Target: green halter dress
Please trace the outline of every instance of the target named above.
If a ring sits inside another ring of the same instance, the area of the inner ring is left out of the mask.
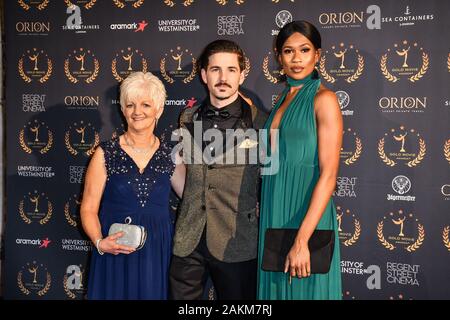
[[[299,228],[308,209],[313,191],[319,178],[317,129],[314,108],[314,98],[320,85],[320,80],[312,74],[306,78],[298,81],[288,78],[288,85],[266,122],[265,129],[269,131],[275,114],[284,100],[291,86],[303,85],[285,111],[279,125],[279,140],[275,149],[272,154],[269,146],[266,153],[273,158],[278,156],[279,166],[271,174],[262,176],[262,186],[259,239],[258,274],[258,299],[296,300],[305,299],[342,299],[338,226],[336,216],[336,210],[332,199],[330,199],[316,229],[335,230],[335,246],[330,271],[326,274],[313,274],[306,278],[293,278],[290,285],[289,280],[289,273],[277,272],[265,272],[261,267],[265,232],[267,228]],[[270,146],[268,138],[265,145]]]

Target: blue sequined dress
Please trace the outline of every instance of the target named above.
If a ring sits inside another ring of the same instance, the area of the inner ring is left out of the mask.
[[[121,254],[115,255],[109,254],[99,255],[97,251],[93,251],[88,280],[88,299],[168,299],[168,272],[172,250],[173,224],[169,210],[170,178],[175,167],[170,156],[171,151],[170,146],[162,142],[141,175],[137,166],[130,156],[121,148],[118,137],[100,144],[104,152],[107,179],[101,203],[99,214],[103,237],[107,236],[110,225],[117,222],[123,224],[126,217],[131,217],[133,224],[144,225],[148,233],[146,242],[143,248],[129,255]]]

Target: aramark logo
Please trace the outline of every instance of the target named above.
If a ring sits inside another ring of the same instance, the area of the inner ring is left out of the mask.
[[[135,32],[144,32],[144,31],[148,24],[149,23],[144,20],[140,21],[142,22],[135,23],[137,22],[131,23],[122,23],[112,24],[110,25],[110,29],[116,31],[127,30],[131,30]]]
[[[17,238],[16,240],[16,244],[27,245],[38,246],[38,248],[48,248],[48,246],[52,241],[47,237],[44,239],[23,239]]]
[[[193,96],[192,98],[188,100],[184,99],[180,99],[176,100],[174,99],[167,100],[166,99],[165,106],[176,106],[188,108],[192,108],[195,104],[197,101]]]

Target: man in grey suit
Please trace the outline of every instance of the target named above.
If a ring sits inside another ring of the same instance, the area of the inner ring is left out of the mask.
[[[183,140],[183,156],[186,167],[186,181],[175,229],[173,256],[170,271],[171,296],[175,299],[202,299],[206,279],[210,275],[219,300],[256,298],[257,250],[258,222],[257,207],[259,194],[260,168],[258,161],[253,161],[251,156],[259,153],[254,151],[259,149],[257,133],[246,137],[235,132],[256,132],[263,127],[268,114],[259,110],[239,94],[239,87],[244,81],[245,60],[242,49],[234,42],[227,40],[215,40],[205,48],[199,60],[201,76],[209,91],[209,95],[201,105],[185,109],[180,116],[180,124]],[[238,160],[234,157],[238,152],[241,156]]]

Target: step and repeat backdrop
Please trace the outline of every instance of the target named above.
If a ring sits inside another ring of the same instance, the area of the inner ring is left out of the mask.
[[[344,119],[344,135],[339,176],[334,196],[338,211],[339,233],[342,256],[343,299],[450,299],[450,231],[450,0],[346,1],[262,0],[7,0],[6,5],[6,130],[7,136],[6,173],[7,215],[6,232],[5,297],[9,299],[85,299],[90,253],[93,247],[81,229],[79,211],[86,167],[98,143],[124,131],[118,98],[118,84],[131,72],[140,70],[153,72],[164,82],[168,92],[164,115],[157,128],[158,134],[169,139],[182,109],[199,103],[207,95],[196,70],[198,55],[207,43],[218,38],[232,39],[241,45],[246,55],[246,78],[242,90],[260,107],[269,111],[284,85],[279,78],[279,67],[274,58],[274,38],[284,23],[301,19],[311,21],[321,31],[323,47],[318,69],[323,83],[337,94]],[[215,298],[211,287],[205,294],[206,300]],[[177,201],[174,196],[170,201],[175,215]]]

